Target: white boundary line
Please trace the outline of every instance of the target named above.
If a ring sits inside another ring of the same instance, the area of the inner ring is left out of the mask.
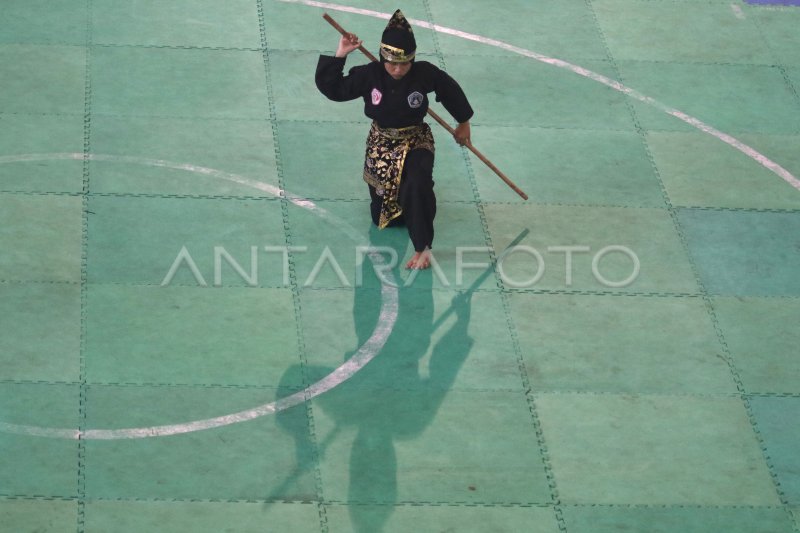
[[[249,409],[217,417],[178,424],[122,429],[90,429],[82,431],[78,429],[51,428],[0,422],[0,432],[4,432],[38,437],[103,440],[132,439],[175,435],[210,429],[247,421],[276,413],[314,398],[348,380],[379,354],[392,331],[398,315],[398,292],[390,271],[381,288],[382,305],[376,327],[367,341],[361,345],[355,354],[325,377],[304,389],[284,398]],[[361,241],[363,236],[345,222],[309,200],[289,194],[272,185],[215,169],[195,165],[174,163],[163,160],[111,155],[75,153],[54,153],[50,154],[25,154],[14,156],[0,156],[0,163],[29,162],[52,160],[89,160],[136,164],[181,170],[225,180],[263,191],[275,196],[283,197],[299,207],[309,210],[345,232],[352,240]],[[379,253],[367,253],[373,263],[383,263],[384,259]]]
[[[415,19],[408,20],[413,25],[498,48],[530,58],[555,67],[562,68],[607,86],[630,97],[652,106],[735,148],[780,177],[796,189],[800,190],[800,180],[793,175],[789,171],[748,145],[700,120],[656,100],[611,78],[565,61],[547,56],[497,40]],[[384,19],[390,18],[391,14],[330,3],[311,0],[277,0],[281,2],[301,4],[309,6]]]
[[[112,430],[97,429],[84,431],[19,425],[0,422],[0,431],[36,436],[77,439],[125,439],[172,435],[214,428],[257,418],[294,406],[333,388],[351,377],[376,356],[387,340],[397,315],[397,290],[384,283],[382,288],[383,304],[378,324],[387,323],[378,327],[356,354],[326,377],[305,389],[285,398],[247,410],[219,417],[181,424]],[[673,108],[603,75],[559,59],[553,58],[497,40],[415,19],[408,19],[413,25],[506,50],[557,67],[562,68],[607,86],[628,96],[652,106],[735,148],[780,177],[796,189],[800,190],[800,181],[787,170],[750,146],[694,117]],[[278,187],[214,169],[187,164],[176,164],[165,161],[124,156],[86,155],[82,153],[59,154],[33,154],[0,157],[0,163],[35,161],[46,159],[85,159],[133,163],[188,171],[227,180],[279,196],[282,192]],[[388,19],[391,14],[330,3],[307,0],[277,0],[286,3],[293,3],[384,19]],[[284,194],[286,198],[297,206],[312,210],[340,226],[347,226],[309,200]],[[348,232],[351,237],[358,234],[353,229]],[[373,260],[381,260],[377,253]]]

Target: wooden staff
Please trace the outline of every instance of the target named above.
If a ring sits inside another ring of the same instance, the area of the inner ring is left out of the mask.
[[[528,196],[520,189],[502,172],[487,158],[473,146],[471,142],[467,141],[466,146],[471,151],[523,199],[528,200]],[[455,130],[443,119],[436,113],[429,108],[427,112],[430,116],[448,131],[451,135],[455,135]],[[340,33],[345,36],[349,34],[331,17],[326,12],[322,17],[329,23]],[[372,61],[377,61],[377,58],[361,45],[357,48]]]

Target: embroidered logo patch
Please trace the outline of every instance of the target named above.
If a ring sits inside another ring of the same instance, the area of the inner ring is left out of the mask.
[[[382,93],[376,88],[374,88],[371,93],[371,98],[372,104],[377,106],[380,103],[382,99]]]
[[[415,109],[420,107],[423,103],[424,97],[420,92],[416,91],[408,95],[408,102],[410,107]]]

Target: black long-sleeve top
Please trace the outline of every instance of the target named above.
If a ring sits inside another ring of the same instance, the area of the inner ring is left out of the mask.
[[[343,73],[346,58],[320,55],[314,79],[318,88],[327,98],[336,101],[346,101],[363,98],[365,115],[377,122],[381,128],[401,128],[421,123],[427,112],[429,103],[427,95],[431,91],[458,123],[466,122],[472,117],[473,111],[462,89],[452,77],[431,63],[424,61],[415,61],[406,75],[397,81],[386,72],[382,63],[375,62],[351,68],[345,77]]]

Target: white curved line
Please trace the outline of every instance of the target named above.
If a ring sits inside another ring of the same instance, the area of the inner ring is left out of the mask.
[[[291,395],[260,406],[223,416],[179,424],[114,430],[90,429],[78,434],[77,438],[101,440],[128,439],[168,436],[210,429],[252,420],[284,410],[309,400],[339,385],[357,373],[379,353],[391,333],[398,310],[397,290],[385,284],[382,288],[383,304],[378,321],[379,325],[370,337],[351,358],[325,377],[306,388]]]
[[[51,428],[0,422],[0,432],[48,438],[107,440],[130,439],[176,435],[220,427],[251,420],[284,410],[314,398],[348,380],[379,354],[392,331],[398,315],[398,292],[390,271],[381,288],[382,304],[377,325],[369,339],[359,348],[355,354],[325,377],[302,390],[278,400],[238,412],[217,417],[177,424],[121,429],[86,429]],[[295,205],[311,211],[338,227],[354,240],[361,240],[361,235],[345,222],[309,200],[289,194],[275,186],[234,174],[196,165],[169,162],[165,160],[112,155],[75,153],[68,152],[47,154],[23,154],[12,156],[0,156],[0,163],[29,162],[47,160],[88,160],[138,164],[186,171],[229,181],[257,189],[275,196],[285,197]],[[386,261],[379,252],[366,252],[374,264],[382,264]]]
[[[800,190],[800,180],[789,171],[748,145],[726,133],[722,132],[698,119],[660,102],[611,78],[565,61],[547,56],[497,40],[415,19],[408,19],[411,24],[445,34],[491,46],[534,59],[543,63],[568,70],[574,73],[605,85],[630,97],[650,105],[735,148],[783,179],[793,187]],[[389,19],[390,14],[331,3],[308,0],[278,0],[287,3],[293,3],[384,19]]]

